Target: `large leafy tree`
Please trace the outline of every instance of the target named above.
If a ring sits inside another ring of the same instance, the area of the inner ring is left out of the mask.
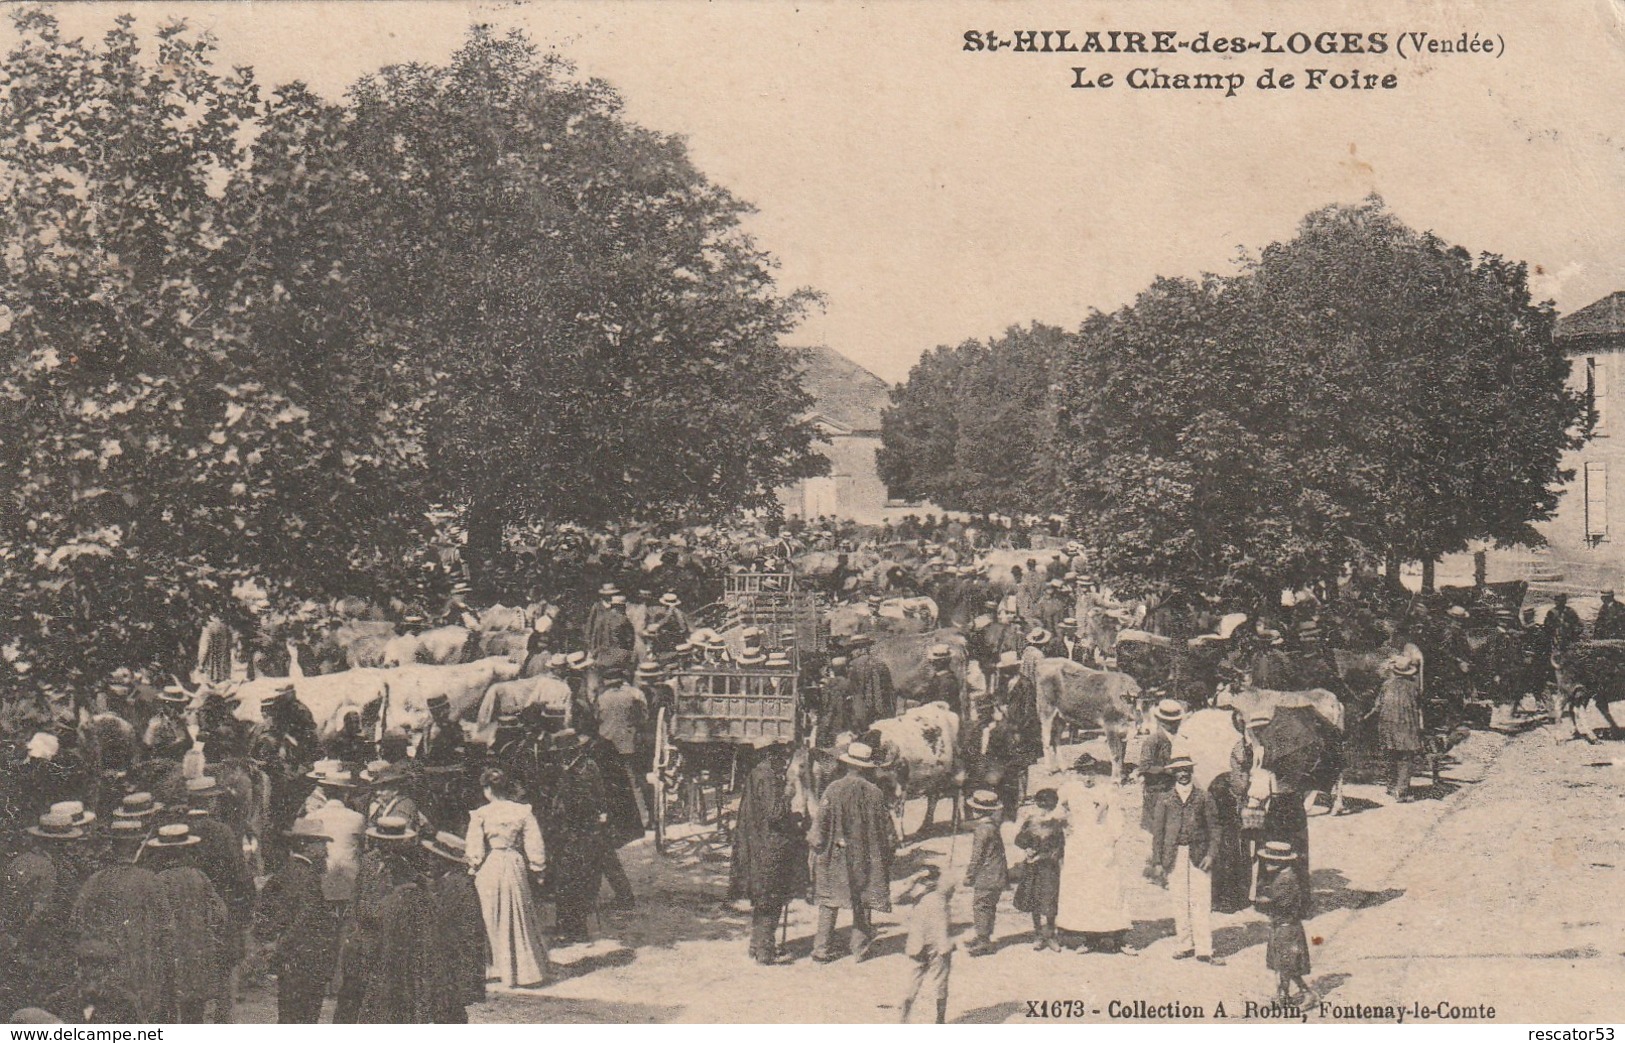
[[[949,510],[1004,513],[1051,513],[1062,506],[1057,430],[1058,380],[1071,341],[1061,328],[1035,323],[1027,327],[1011,326],[1002,336],[929,351],[911,371],[908,381],[896,388],[882,419],[882,446],[876,457],[882,479],[910,496],[927,499]]]
[[[1403,226],[1376,198],[1309,214],[1291,242],[1272,245],[1235,277],[1194,282],[1161,279],[1127,308],[1084,324],[1063,410],[1073,524],[1101,550],[1104,570],[1127,589],[1248,590],[1264,598],[1283,587],[1334,579],[1350,565],[1437,558],[1478,540],[1539,543],[1531,523],[1550,517],[1565,478],[1560,455],[1580,442],[1585,403],[1564,385],[1568,366],[1551,338],[1552,310],[1531,302],[1523,267],[1490,254],[1479,257]]]
[[[396,65],[358,82],[341,108],[289,91],[273,104],[254,162],[303,170],[300,178],[262,186],[280,225],[270,240],[300,243],[279,265],[310,266],[313,252],[343,286],[345,321],[328,335],[365,356],[423,427],[430,466],[426,496],[465,507],[471,557],[477,566],[495,558],[506,525],[531,522],[704,519],[743,507],[771,507],[773,488],[818,470],[796,357],[778,344],[812,298],[807,292],[780,294],[772,278],[774,263],[740,227],[750,208],[696,170],[681,140],[625,121],[617,94],[603,82],[579,82],[560,59],[540,56],[522,36],[476,28],[446,66]]]
[[[0,80],[0,305],[0,469],[8,476],[0,502],[0,616],[7,688],[31,688],[35,677],[83,690],[114,666],[160,663],[182,670],[200,618],[210,612],[241,615],[235,589],[248,582],[268,586],[273,597],[347,588],[413,524],[392,494],[414,451],[337,399],[349,385],[329,385],[288,340],[259,336],[259,306],[278,289],[245,277],[237,245],[243,236],[220,191],[244,166],[243,139],[259,101],[250,72],[215,70],[210,41],[178,24],[165,26],[145,49],[125,16],[96,44],[64,39],[50,16],[26,9],[12,15],[19,37]]]

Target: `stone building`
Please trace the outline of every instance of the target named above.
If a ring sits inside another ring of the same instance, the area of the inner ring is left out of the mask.
[[[1540,527],[1550,542],[1552,560],[1570,583],[1615,585],[1625,573],[1625,414],[1621,413],[1625,376],[1625,291],[1618,291],[1560,319],[1554,335],[1571,362],[1571,387],[1588,392],[1597,416],[1593,436],[1581,449],[1566,455],[1563,466],[1574,470],[1574,478],[1564,494],[1554,519]]]
[[[889,405],[889,384],[833,349],[816,345],[810,349],[803,373],[804,385],[815,401],[808,417],[830,441],[817,447],[831,462],[828,475],[801,481],[777,491],[787,516],[814,517],[826,515],[869,523],[881,522],[890,494],[878,475],[875,454],[880,445],[881,412]]]

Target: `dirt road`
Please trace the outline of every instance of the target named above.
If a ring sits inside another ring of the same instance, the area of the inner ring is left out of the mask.
[[[958,954],[952,976],[949,1020],[981,1022],[1027,1021],[1029,1000],[1071,1000],[1072,1021],[1203,1020],[1287,1017],[1293,1020],[1492,1020],[1589,1023],[1619,1018],[1625,905],[1618,901],[1625,862],[1625,824],[1617,809],[1625,778],[1625,745],[1558,742],[1551,727],[1538,727],[1513,737],[1479,731],[1457,748],[1441,782],[1412,803],[1392,806],[1378,785],[1349,785],[1350,814],[1311,818],[1315,913],[1305,925],[1312,939],[1312,985],[1321,1002],[1296,1012],[1269,1009],[1274,977],[1264,967],[1265,920],[1254,911],[1215,916],[1215,943],[1225,967],[1170,960],[1175,948],[1168,893],[1135,876],[1127,884],[1137,957],[1033,952],[1028,918],[1003,903],[999,921],[1000,952],[977,959]],[[641,842],[621,852],[642,900],[636,910],[605,915],[601,941],[557,954],[568,976],[532,993],[496,996],[469,1012],[475,1022],[869,1022],[893,1020],[909,969],[900,922],[906,910],[879,916],[878,956],[858,966],[848,959],[825,966],[809,960],[814,913],[798,903],[787,934],[794,965],[761,968],[745,958],[747,914],[721,905],[727,870],[727,849],[691,843],[662,858]],[[899,854],[898,876],[946,856],[949,839],[945,830]],[[273,1018],[269,994],[258,990],[244,1009],[245,1021]],[[1134,829],[1127,862],[1144,863],[1149,839]],[[968,931],[969,894],[955,901],[956,930]],[[1129,808],[1139,806],[1136,786],[1122,793]]]

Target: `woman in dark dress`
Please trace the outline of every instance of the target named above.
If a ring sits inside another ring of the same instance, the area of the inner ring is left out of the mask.
[[[1015,844],[1028,853],[1014,897],[1015,909],[1031,913],[1035,935],[1034,950],[1064,951],[1057,938],[1057,920],[1060,886],[1060,866],[1066,839],[1063,822],[1057,817],[1058,795],[1054,789],[1044,788],[1034,794],[1035,812],[1023,822],[1015,838]]]
[[[1247,842],[1243,835],[1241,810],[1245,802],[1252,752],[1244,740],[1239,740],[1230,754],[1230,770],[1216,776],[1209,788],[1217,819],[1220,837],[1211,877],[1212,891],[1211,908],[1216,912],[1235,913],[1248,907],[1251,897],[1251,865]]]

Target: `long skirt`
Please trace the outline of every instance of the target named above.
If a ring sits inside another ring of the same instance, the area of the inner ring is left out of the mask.
[[[1220,775],[1209,789],[1214,803],[1219,833],[1219,843],[1212,871],[1212,908],[1216,912],[1233,913],[1246,909],[1250,903],[1252,867],[1247,844],[1242,835],[1240,808],[1226,776]]]
[[[1093,831],[1081,830],[1069,834],[1060,871],[1057,917],[1057,925],[1063,931],[1104,934],[1128,930],[1133,926],[1123,898],[1114,840]]]
[[[497,979],[509,987],[539,984],[546,981],[548,961],[541,920],[536,908],[523,854],[514,849],[496,849],[491,851],[474,877],[490,948],[491,963],[487,971],[487,979]]]

